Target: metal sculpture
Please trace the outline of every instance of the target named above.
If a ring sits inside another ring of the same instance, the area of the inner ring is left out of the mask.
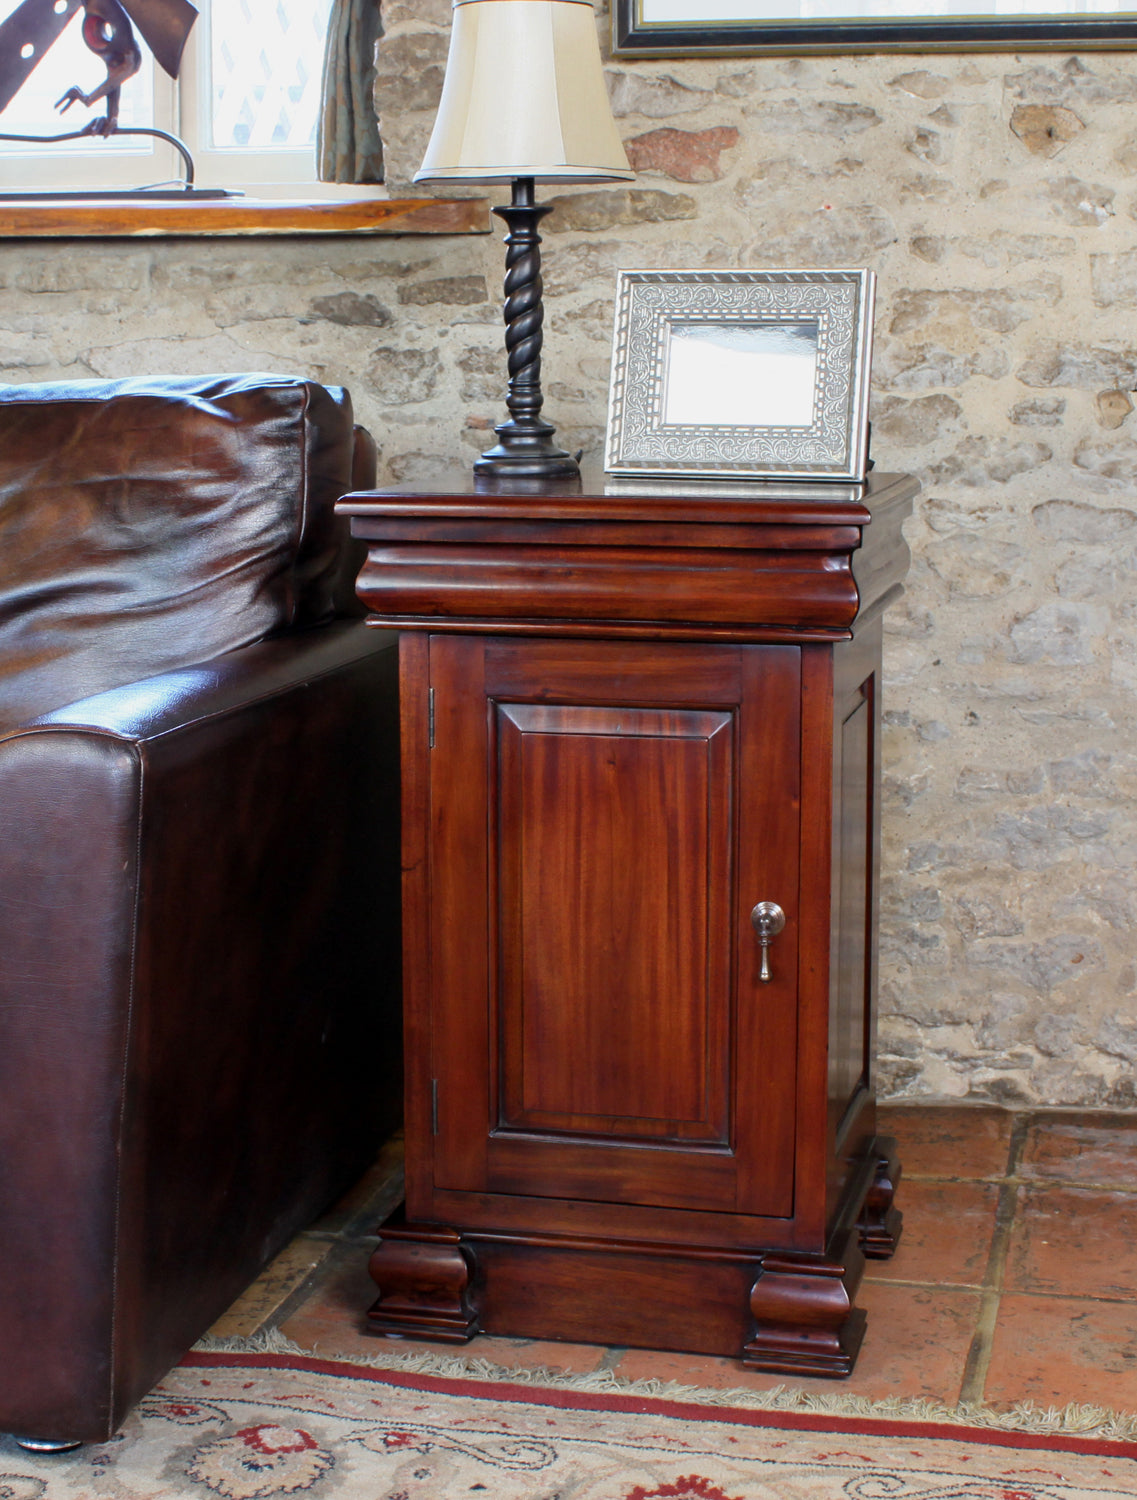
[[[84,8],[83,34],[85,43],[102,58],[108,70],[108,82],[89,96],[73,89],[60,101],[92,103],[107,97],[109,114],[116,109],[109,96],[137,69],[141,59],[131,25],[132,21],[161,66],[172,77],[177,77],[185,44],[198,13],[191,0],[24,0],[0,26],[0,113],[5,109],[79,9]],[[128,72],[124,70],[133,52],[140,59]]]
[[[106,79],[89,93],[74,85],[57,101],[56,108],[65,114],[75,102],[90,107],[105,99],[105,113],[76,131],[52,136],[0,135],[0,139],[19,141],[64,141],[90,136],[109,137],[116,134],[145,134],[166,140],[180,152],[185,168],[185,187],[193,187],[193,163],[185,144],[169,134],[151,127],[123,127],[118,124],[121,87],[140,69],[143,56],[133,29],[135,25],[161,67],[173,78],[177,78],[185,44],[199,12],[189,0],[24,0],[0,26],[0,115],[81,7],[84,12],[81,32],[86,46],[99,57],[107,71]]]
[[[98,87],[86,95],[77,85],[69,88],[55,106],[63,114],[77,101],[89,108],[103,97],[106,101],[106,115],[90,122],[87,128],[90,134],[111,135],[117,128],[121,86],[141,68],[142,55],[128,17],[118,0],[85,0],[85,13],[82,24],[82,35],[86,46],[100,58],[107,70],[107,79]]]

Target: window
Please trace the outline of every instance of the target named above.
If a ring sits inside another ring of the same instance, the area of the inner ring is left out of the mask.
[[[257,195],[315,190],[314,150],[321,89],[324,43],[332,0],[195,0],[200,13],[188,40],[178,81],[170,80],[141,41],[144,65],[122,88],[120,126],[157,126],[183,138],[196,163],[196,185],[238,188]],[[21,190],[64,188],[136,187],[181,179],[181,161],[174,149],[150,137],[128,136],[45,145],[0,142],[0,187]],[[102,100],[90,109],[77,102],[60,115],[54,104],[73,85],[88,93],[105,79],[104,66],[82,41],[80,9],[0,117],[0,133],[48,135],[79,129],[103,109]],[[0,23],[14,11],[21,0],[0,0]]]

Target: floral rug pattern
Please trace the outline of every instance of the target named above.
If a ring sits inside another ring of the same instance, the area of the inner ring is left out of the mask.
[[[280,1356],[192,1355],[160,1384],[112,1441],[56,1456],[33,1456],[6,1439],[0,1446],[0,1500],[263,1500],[291,1496],[318,1500],[678,1500],[1124,1500],[1137,1494],[1137,1443],[1005,1433],[915,1423],[686,1406],[638,1396],[610,1396],[410,1375]]]

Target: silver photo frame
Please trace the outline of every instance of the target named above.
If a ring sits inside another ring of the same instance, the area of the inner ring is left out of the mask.
[[[868,466],[868,398],[875,277],[871,270],[629,270],[618,273],[605,466],[609,474],[766,479],[794,477],[862,482]]]

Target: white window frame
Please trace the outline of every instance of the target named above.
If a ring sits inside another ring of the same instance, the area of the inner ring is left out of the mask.
[[[182,138],[194,158],[196,188],[225,188],[253,197],[334,199],[389,196],[382,186],[318,183],[314,149],[239,150],[213,148],[211,137],[210,56],[210,0],[201,0],[197,19],[187,41],[178,80],[171,80],[139,38],[144,57],[143,68],[151,72],[154,102],[153,126]],[[177,150],[152,136],[120,137],[113,145],[96,140],[41,146],[0,142],[0,191],[114,190],[181,181],[184,166]],[[44,135],[80,128],[100,110],[101,103],[88,110],[76,103],[65,115],[43,121]],[[4,130],[4,115],[0,115],[0,131]]]

